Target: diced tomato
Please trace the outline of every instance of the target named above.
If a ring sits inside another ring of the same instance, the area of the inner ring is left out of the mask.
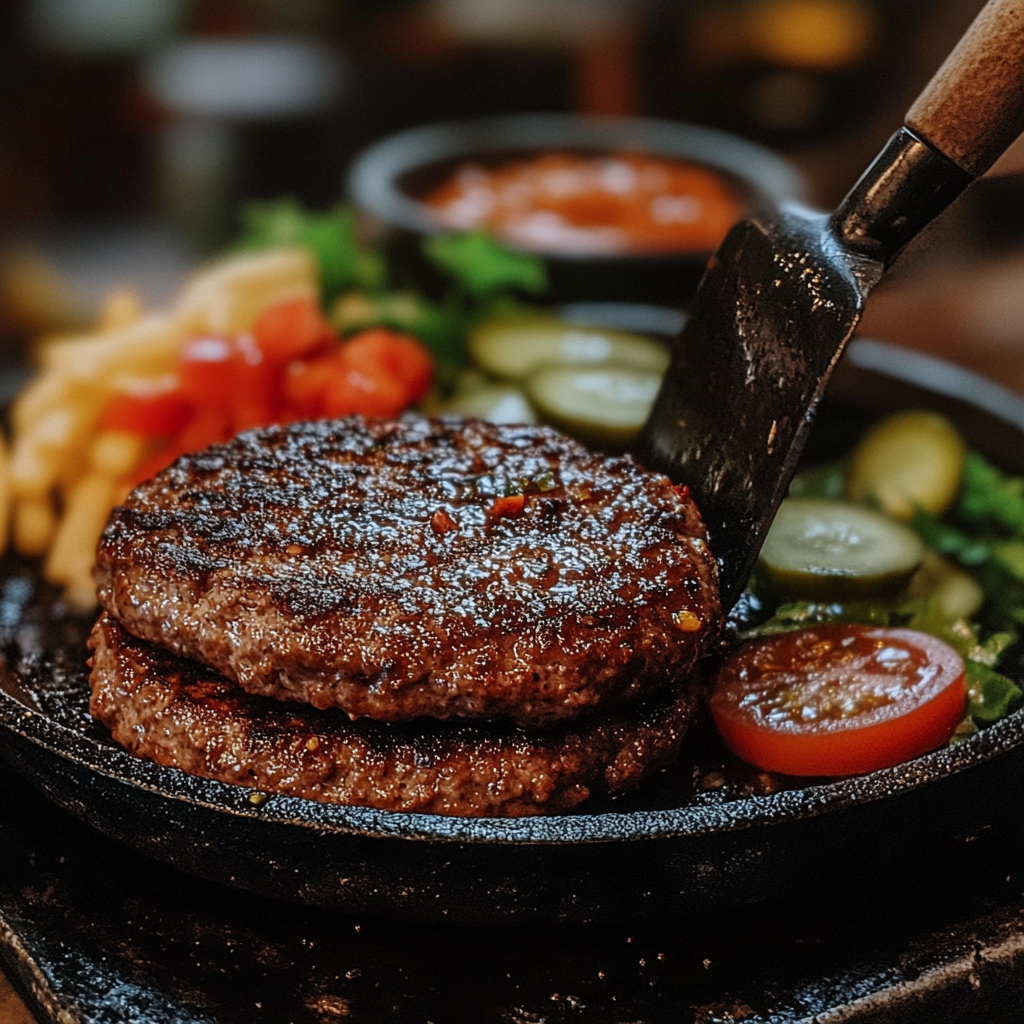
[[[434,360],[427,350],[415,337],[381,328],[372,328],[355,335],[342,345],[341,351],[349,365],[365,368],[372,366],[398,380],[406,390],[406,404],[417,402],[425,396],[432,385],[434,373]]]
[[[193,451],[245,429],[302,418],[339,417],[354,414],[391,417],[427,392],[433,377],[433,358],[414,338],[381,329],[369,330],[341,346],[317,307],[309,300],[291,300],[271,306],[259,320],[253,334],[229,338],[200,336],[184,343],[178,353],[178,373],[182,398],[194,411],[179,427],[183,451]]]
[[[282,406],[282,369],[268,360],[251,335],[243,335],[235,338],[230,363],[232,426],[235,433],[253,427],[269,425],[278,419]]]
[[[282,365],[311,354],[337,342],[337,334],[316,303],[307,298],[279,301],[265,310],[257,320],[253,330],[256,343],[269,361]]]
[[[208,406],[197,411],[194,417],[175,439],[175,455],[197,452],[213,444],[225,442],[233,436],[231,414],[230,410],[220,407]]]
[[[268,360],[251,335],[244,334],[233,338],[201,337],[189,340],[180,348],[178,365],[183,391],[197,408],[227,410],[234,432],[275,422],[281,412],[282,402],[282,368]]]
[[[225,408],[231,405],[232,397],[232,365],[235,348],[234,339],[206,336],[186,340],[178,351],[178,369],[183,395],[200,408],[210,407]]]
[[[946,744],[964,715],[967,701],[963,661],[954,649],[935,637],[912,630],[831,623],[755,640],[741,646],[722,663],[710,701],[711,713],[726,744],[742,759],[767,770],[802,776],[856,774],[893,766]]]
[[[333,352],[312,359],[296,361],[290,364],[286,369],[283,386],[286,408],[301,418],[316,418],[323,415],[324,394],[330,381],[337,374],[337,363]]]
[[[401,382],[375,366],[354,367],[339,359],[336,364],[337,368],[328,383],[323,395],[323,415],[330,417],[340,417],[356,414],[381,417],[395,416],[408,404],[407,391]]]
[[[150,454],[140,461],[122,482],[133,488],[144,481],[152,478],[160,471],[170,465],[178,457],[179,453],[175,444],[169,442]]]
[[[133,382],[123,390],[112,394],[108,400],[101,416],[101,425],[104,429],[123,431],[147,437],[156,437],[174,434],[185,425],[192,413],[191,403],[182,394],[178,378],[172,374],[156,379]]]

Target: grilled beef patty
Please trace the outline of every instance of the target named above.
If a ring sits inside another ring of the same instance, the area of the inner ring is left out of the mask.
[[[699,700],[697,685],[691,680],[678,692],[619,717],[593,716],[554,731],[528,732],[508,723],[426,722],[391,724],[363,719],[354,723],[335,709],[324,711],[250,695],[205,667],[170,654],[130,635],[104,613],[92,631],[91,711],[130,753],[204,777],[323,802],[369,806],[388,810],[470,816],[520,816],[569,809],[584,800],[594,788],[618,793],[635,787],[645,775],[677,758],[682,739]]]
[[[716,632],[720,617],[715,566],[698,512],[684,489],[624,458],[601,457],[547,428],[499,426],[455,419],[386,421],[351,419],[257,430],[179,461],[136,489],[113,513],[100,543],[96,570],[100,602],[131,634],[208,665],[253,693],[384,720],[436,717],[508,717],[522,725],[550,725],[595,707],[635,699],[685,676]]]

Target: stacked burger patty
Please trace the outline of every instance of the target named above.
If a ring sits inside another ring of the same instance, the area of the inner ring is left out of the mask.
[[[179,461],[139,488],[112,515],[99,546],[96,571],[102,614],[92,634],[91,711],[130,752],[203,776],[315,800],[430,813],[509,816],[565,810],[599,789],[622,792],[675,758],[700,696],[693,666],[716,634],[720,618],[715,567],[700,518],[685,489],[640,468],[628,457],[605,458],[546,428],[497,426],[470,420],[375,421],[355,418],[254,431]]]

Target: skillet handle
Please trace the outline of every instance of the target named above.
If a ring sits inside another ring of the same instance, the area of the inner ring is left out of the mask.
[[[1024,4],[1019,0],[990,0],[907,113],[906,125],[968,174],[978,176],[984,173],[1024,129]]]

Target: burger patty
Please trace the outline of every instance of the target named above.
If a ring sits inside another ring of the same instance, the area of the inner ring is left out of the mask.
[[[497,425],[456,419],[377,421],[355,418],[257,430],[179,461],[139,487],[112,515],[99,544],[96,574],[101,605],[134,635],[204,663],[254,693],[389,721],[422,717],[507,717],[525,726],[550,725],[596,706],[636,699],[686,675],[717,631],[720,617],[716,568],[699,514],[685,489],[623,457],[605,458],[546,428]]]
[[[250,695],[205,667],[170,654],[130,635],[104,613],[92,631],[91,711],[130,753],[204,777],[313,800],[400,811],[469,816],[520,816],[569,809],[587,798],[593,788],[620,793],[636,786],[645,775],[677,758],[682,739],[699,701],[699,687],[692,680],[677,692],[623,716],[594,716],[560,729],[530,733],[509,723],[382,723],[365,719],[353,722],[335,709],[324,711]]]

